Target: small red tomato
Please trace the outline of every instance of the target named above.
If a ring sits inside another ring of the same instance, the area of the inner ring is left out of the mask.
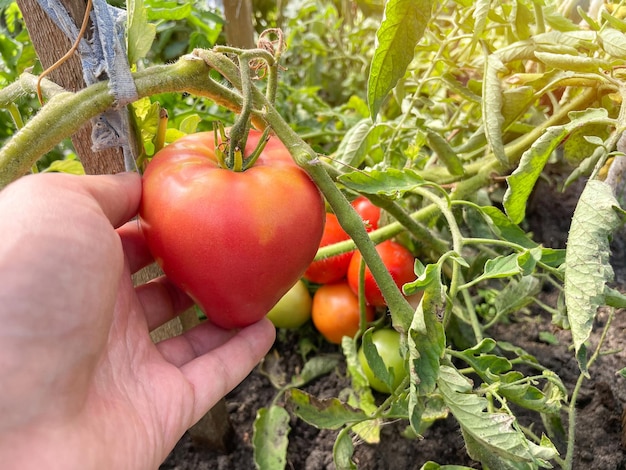
[[[359,300],[345,281],[323,285],[313,294],[312,313],[312,320],[315,327],[327,341],[337,344],[341,344],[343,336],[353,337],[359,331],[360,320]],[[371,306],[366,306],[366,318],[368,322],[373,321],[375,313]]]
[[[406,283],[414,281],[417,277],[414,271],[415,258],[409,250],[400,244],[390,240],[387,240],[376,246],[376,249],[388,271],[389,271],[397,286],[401,287]],[[385,306],[386,303],[371,273],[369,267],[365,268],[365,296],[368,304],[375,306]],[[360,263],[362,258],[360,252],[356,251],[353,256],[350,263],[347,276],[349,285],[355,293],[358,292]]]
[[[305,272],[304,277],[311,282],[319,284],[325,284],[335,282],[342,279],[346,276],[353,252],[349,252],[312,262]],[[344,231],[335,215],[331,213],[326,213],[326,220],[321,241],[319,246],[322,247],[350,239],[349,235]]]
[[[377,230],[381,213],[381,209],[373,204],[371,201],[364,196],[358,196],[351,204],[364,221],[367,231]]]

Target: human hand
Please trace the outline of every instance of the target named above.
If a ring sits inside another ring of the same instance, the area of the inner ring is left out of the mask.
[[[225,331],[205,322],[177,337],[154,344],[148,332],[193,305],[190,299],[164,277],[135,288],[130,275],[152,261],[136,222],[126,222],[137,213],[141,190],[140,178],[132,173],[113,176],[76,176],[48,174],[24,177],[0,192],[0,460],[3,469],[155,469],[164,460],[183,433],[247,375],[270,348],[276,332],[267,318],[240,331]]]

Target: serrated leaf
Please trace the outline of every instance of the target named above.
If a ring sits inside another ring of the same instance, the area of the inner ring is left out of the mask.
[[[42,172],[57,172],[78,175],[84,175],[85,171],[83,166],[80,161],[79,161],[74,158],[66,158],[61,160],[55,160]]]
[[[424,464],[419,470],[474,470],[470,467],[455,465],[443,465],[443,466],[431,461]]]
[[[385,6],[384,16],[377,33],[377,44],[371,64],[369,74],[367,95],[371,117],[375,118],[384,100],[397,83],[404,75],[409,64],[413,60],[415,47],[422,36],[432,14],[433,0],[388,0]]]
[[[618,308],[626,308],[626,295],[620,292],[615,289],[605,286],[605,293],[604,291],[606,305],[611,307]]]
[[[465,173],[461,160],[458,157],[456,153],[442,136],[435,132],[429,129],[426,130],[427,142],[430,148],[436,153],[438,158],[446,167],[450,174],[460,176]]]
[[[333,160],[341,163],[342,169],[346,167],[353,168],[359,167],[368,155],[369,151],[374,144],[378,143],[381,135],[384,131],[383,127],[375,125],[369,117],[360,121],[346,133],[339,146]]]
[[[179,128],[180,131],[185,134],[192,134],[196,132],[198,124],[203,120],[198,114],[191,114],[183,119],[180,123]]]
[[[320,377],[329,373],[337,367],[339,360],[337,356],[321,355],[319,356],[314,356],[305,363],[300,373],[292,378],[291,385],[296,387],[300,387]]]
[[[181,4],[175,1],[147,0],[146,2],[148,19],[152,21],[160,21],[164,20],[169,21],[178,21],[187,19],[192,12],[192,3],[189,2]]]
[[[354,448],[351,437],[348,433],[341,433],[336,440],[333,446],[333,461],[337,470],[356,470],[356,466],[352,459]]]
[[[472,39],[474,43],[482,34],[484,32],[487,21],[488,15],[490,10],[491,0],[479,0],[474,2],[474,10],[472,14],[474,22],[473,33],[473,37]]]
[[[494,413],[485,411],[488,404],[487,399],[472,392],[472,383],[455,369],[449,366],[441,366],[437,382],[438,388],[451,412],[460,424],[466,442],[468,453],[471,457],[484,463],[490,468],[509,469],[546,467],[550,465],[544,461],[555,456],[556,452],[537,445],[525,438],[524,434],[513,427],[514,416],[503,413]]]
[[[525,408],[534,410],[542,413],[557,414],[561,411],[561,404],[567,397],[564,386],[556,376],[545,376],[548,384],[543,392],[528,381],[522,380],[525,376],[520,372],[512,370],[512,363],[507,358],[488,353],[484,348],[473,347],[460,352],[466,362],[487,385],[493,386],[497,393],[509,401]],[[488,339],[482,341],[488,346],[494,345],[495,341]],[[555,388],[553,384],[559,385]]]
[[[516,169],[507,179],[508,186],[503,203],[507,214],[513,223],[518,224],[524,219],[527,201],[539,176],[552,153],[571,132],[578,127],[595,121],[599,122],[607,120],[607,111],[601,108],[597,109],[592,108],[584,111],[570,113],[570,122],[561,126],[554,126],[547,129],[542,136],[537,139],[528,150],[524,152]]]
[[[537,180],[549,158],[552,153],[569,133],[565,126],[557,126],[547,129],[541,137],[534,142],[530,149],[523,153],[519,165],[516,169],[507,179],[508,187],[504,197],[504,207],[509,218],[516,224],[520,223],[525,217],[526,203],[532,191]]]
[[[393,168],[388,168],[385,170],[357,171],[344,174],[339,177],[339,181],[349,188],[362,193],[386,195],[392,197],[396,197],[427,183],[415,170],[405,169],[401,170]]]
[[[345,335],[342,340],[342,349],[346,362],[346,366],[349,374],[352,380],[352,386],[347,399],[348,404],[362,410],[367,414],[372,415],[376,412],[377,406],[367,379],[360,365],[357,355],[357,346],[355,340]],[[355,424],[352,429],[363,441],[373,445],[380,442],[381,419],[375,419]]]
[[[533,297],[540,293],[541,287],[541,283],[537,278],[530,276],[524,276],[518,281],[515,279],[511,279],[505,288],[499,292],[494,300],[494,306],[496,310],[496,317],[507,315],[517,311],[533,302]]]
[[[286,405],[291,412],[306,422],[320,429],[338,429],[349,423],[355,423],[368,419],[367,415],[362,411],[349,406],[336,398],[319,399],[299,389],[294,388],[287,391],[285,395],[286,399]]]
[[[441,279],[441,266],[431,276],[432,282],[428,283],[416,311],[409,329],[408,339],[411,381],[411,395],[424,396],[434,391],[439,369],[439,362],[445,350],[445,332],[441,321],[445,304],[444,289]]]
[[[482,95],[482,109],[483,123],[485,130],[485,135],[491,149],[495,156],[503,165],[508,166],[508,160],[505,153],[502,137],[503,133],[502,127],[504,120],[502,113],[502,89],[501,87],[502,81],[498,73],[506,69],[497,56],[492,54],[487,56],[485,62]]]
[[[365,332],[362,338],[362,348],[367,362],[376,378],[382,381],[390,392],[393,391],[393,386],[395,373],[400,371],[393,371],[387,368],[371,338],[372,334],[372,330],[370,329]]]
[[[427,409],[427,396],[434,391],[439,371],[440,360],[443,356],[446,342],[445,331],[441,321],[443,314],[445,298],[443,285],[441,281],[441,264],[427,266],[425,271],[421,278],[428,281],[423,284],[425,288],[409,329],[407,339],[408,346],[410,385],[409,390],[408,415],[411,428],[419,435],[423,425],[424,414]],[[429,269],[430,266],[436,266],[436,269]]]
[[[290,431],[289,423],[290,419],[289,413],[283,408],[279,406],[273,405],[268,408],[260,408],[257,413],[253,428],[253,437],[252,441],[254,454],[254,461],[257,469],[262,470],[267,470],[282,469],[286,467],[287,459],[288,435]]]
[[[619,205],[611,187],[603,182],[591,179],[586,185],[580,197],[573,216],[567,243],[565,269],[565,301],[567,309],[567,315],[571,328],[573,342],[581,371],[587,374],[585,342],[589,339],[598,307],[605,304],[605,284],[613,279],[613,270],[610,264],[609,236],[620,225],[620,218],[614,208]]]
[[[535,99],[533,86],[518,86],[512,90],[508,90],[502,93],[502,101],[501,112],[504,119],[502,126],[505,129],[518,119]]]
[[[582,72],[600,72],[600,70],[607,70],[611,67],[609,62],[596,58],[585,56],[578,56],[567,54],[560,54],[549,52],[535,51],[535,57],[545,64],[556,69],[567,71]]]
[[[604,147],[604,139],[608,137],[610,133],[610,128],[604,123],[588,123],[572,131],[563,145],[563,156],[571,165],[576,165],[593,154],[597,147]]]
[[[599,31],[599,37],[601,41],[602,47],[608,54],[616,58],[622,59],[626,58],[626,36],[624,33],[612,28],[604,28]]]
[[[499,238],[515,243],[526,248],[533,248],[537,246],[537,243],[532,240],[517,224],[515,224],[499,209],[493,206],[482,206],[480,210],[491,229]]]
[[[488,260],[485,264],[484,271],[480,278],[483,279],[509,277],[521,272],[518,261],[518,253],[514,253],[509,255],[496,257]]]
[[[156,35],[156,26],[148,22],[146,10],[142,0],[128,0],[127,7],[127,46],[128,60],[131,65],[134,65],[146,55],[150,49]]]

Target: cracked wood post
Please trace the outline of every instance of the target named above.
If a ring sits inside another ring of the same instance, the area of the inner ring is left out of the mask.
[[[35,49],[44,69],[52,65],[70,49],[72,45],[69,40],[46,15],[35,0],[18,0],[17,3],[21,11]],[[87,122],[72,138],[72,142],[87,174],[112,174],[125,171],[123,155],[120,148],[113,148],[95,152],[91,149],[91,123]],[[212,449],[224,452],[229,450],[233,431],[226,408],[225,400],[222,400],[188,431],[193,439]],[[71,92],[84,88],[85,84],[79,57],[76,54],[49,75],[50,79]],[[175,336],[197,325],[199,321],[193,308],[150,333],[155,342]],[[85,13],[85,2],[81,0],[64,0],[63,4],[79,26]],[[158,267],[155,263],[134,275],[135,284],[144,283],[162,274]]]

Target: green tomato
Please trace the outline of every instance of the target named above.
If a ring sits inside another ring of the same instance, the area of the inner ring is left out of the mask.
[[[270,311],[267,316],[277,328],[295,329],[301,326],[309,320],[311,316],[312,300],[311,296],[305,283],[300,279],[275,305]]]
[[[405,366],[405,362],[400,352],[400,335],[396,330],[390,329],[381,329],[373,332],[371,336],[372,342],[376,348],[379,355],[388,369],[393,368],[394,380],[392,390],[380,379],[374,373],[367,360],[362,345],[358,352],[358,359],[371,387],[375,390],[380,392],[389,394],[399,386],[407,375]]]

